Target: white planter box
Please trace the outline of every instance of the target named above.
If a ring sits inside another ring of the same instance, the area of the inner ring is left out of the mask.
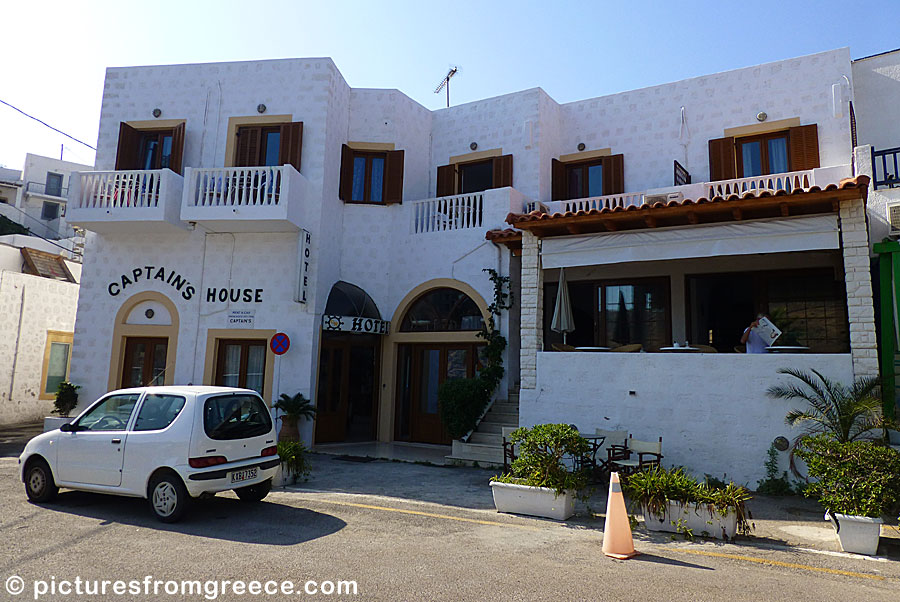
[[[570,490],[558,496],[555,490],[547,488],[491,481],[494,502],[498,512],[521,514],[544,517],[559,520],[565,520],[574,514],[574,491]]]
[[[48,432],[60,428],[63,424],[70,423],[75,417],[69,417],[49,416],[44,418],[43,432]]]
[[[696,536],[705,536],[728,540],[733,539],[737,529],[737,512],[732,508],[724,517],[707,505],[686,504],[670,501],[663,517],[649,513],[646,507],[642,507],[645,524],[648,530],[678,533],[688,529]]]
[[[825,514],[825,519],[831,522],[837,533],[842,551],[867,555],[875,555],[878,549],[882,519],[836,513],[832,514],[830,512]]]

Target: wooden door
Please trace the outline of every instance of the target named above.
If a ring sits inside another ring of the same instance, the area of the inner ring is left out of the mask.
[[[125,348],[125,358],[121,380],[121,388],[164,385],[166,369],[167,343],[168,338],[127,337]]]
[[[316,423],[316,443],[336,442],[345,441],[347,432],[350,355],[350,346],[349,342],[322,340],[318,384]]]

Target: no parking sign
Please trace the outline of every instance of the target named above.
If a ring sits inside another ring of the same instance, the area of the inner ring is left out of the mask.
[[[270,342],[270,348],[273,353],[280,356],[287,352],[290,347],[290,340],[287,334],[278,331],[272,338]]]

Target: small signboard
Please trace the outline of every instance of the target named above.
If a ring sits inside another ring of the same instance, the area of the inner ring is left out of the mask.
[[[390,321],[368,318],[347,316],[329,315],[323,315],[323,330],[333,332],[338,331],[365,334],[373,334],[386,335],[390,334]]]
[[[758,325],[755,330],[757,335],[761,337],[765,341],[768,346],[770,346],[781,336],[782,331],[775,326],[768,318],[763,317],[758,320]]]
[[[299,236],[298,251],[298,279],[294,297],[295,301],[302,304],[306,304],[308,299],[309,280],[309,276],[311,257],[311,236],[309,231],[301,229]]]
[[[243,310],[230,310],[228,314],[228,323],[229,327],[239,327],[252,328],[254,324],[255,310],[250,309],[250,310],[245,309]]]
[[[290,347],[290,340],[287,334],[279,332],[272,336],[270,343],[270,348],[274,354],[279,356],[282,355],[288,351]]]

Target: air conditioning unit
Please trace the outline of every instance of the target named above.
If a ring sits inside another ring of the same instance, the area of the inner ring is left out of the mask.
[[[890,225],[890,235],[900,235],[900,203],[893,203],[886,206],[887,218]]]
[[[668,193],[648,194],[644,195],[643,200],[644,204],[653,205],[658,203],[665,204],[672,202],[676,202],[680,203],[684,200],[684,196],[682,192],[672,192]]]
[[[546,214],[549,214],[549,210],[547,206],[543,203],[538,201],[526,201],[524,204],[524,213],[530,213],[536,211]]]

